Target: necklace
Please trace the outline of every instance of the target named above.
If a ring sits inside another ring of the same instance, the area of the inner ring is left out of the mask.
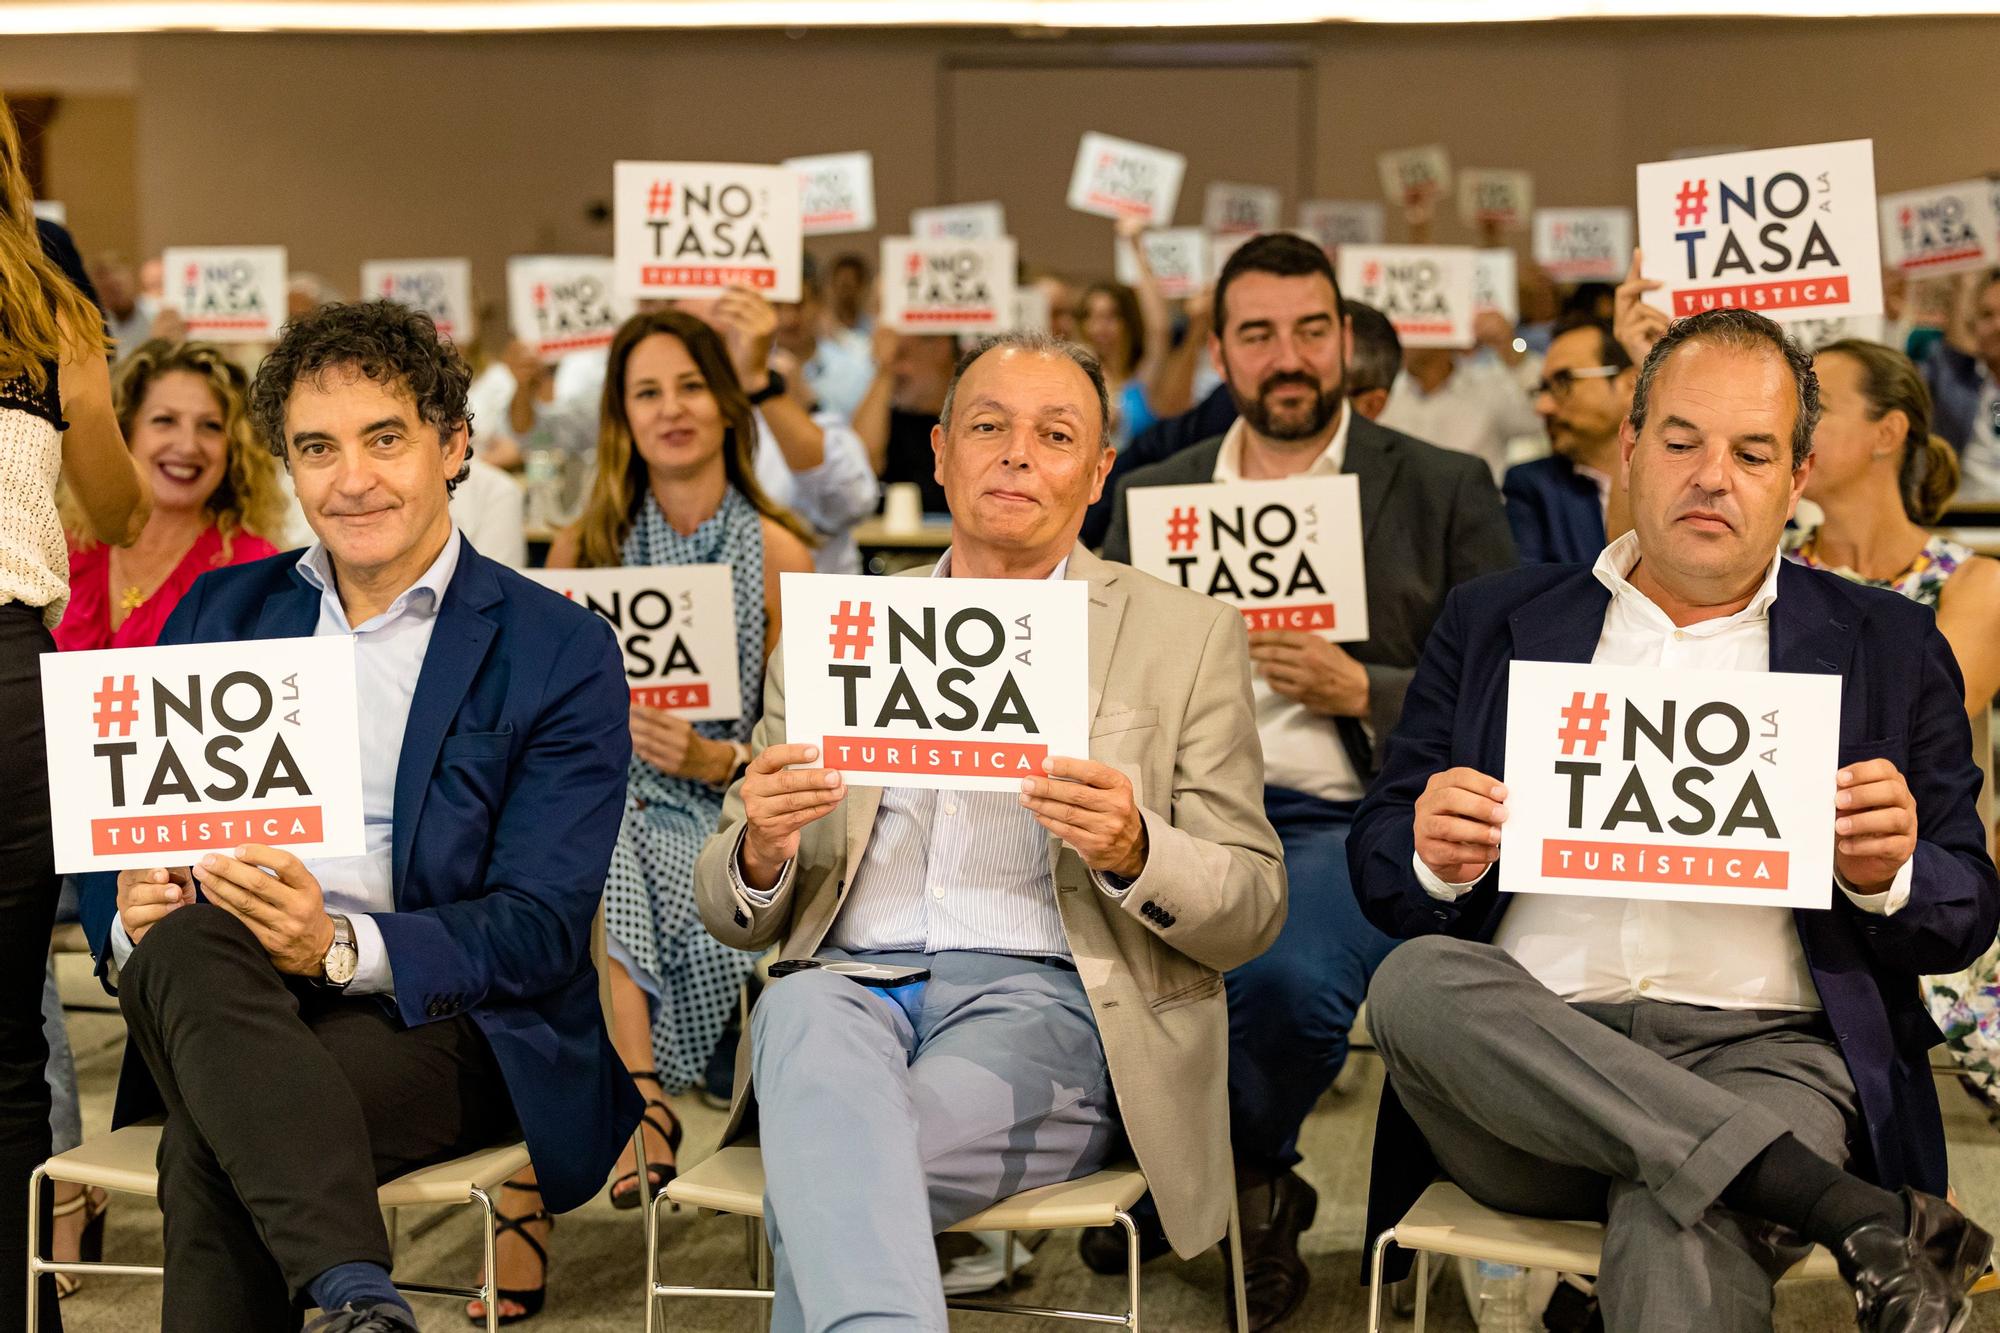
[[[128,615],[143,605],[174,572],[200,538],[205,529],[201,529],[167,561],[156,576],[128,583],[122,582],[113,566],[123,563],[122,552],[114,551],[107,561],[107,573],[113,586],[117,589],[117,603],[122,617]]]

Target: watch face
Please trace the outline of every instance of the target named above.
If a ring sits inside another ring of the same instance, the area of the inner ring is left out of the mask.
[[[351,982],[355,974],[358,961],[358,951],[352,944],[338,944],[329,950],[324,962],[326,980],[335,985],[345,985]]]

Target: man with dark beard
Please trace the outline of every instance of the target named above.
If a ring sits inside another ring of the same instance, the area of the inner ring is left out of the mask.
[[[1353,337],[1329,262],[1320,247],[1289,233],[1255,237],[1232,254],[1217,282],[1210,353],[1241,414],[1225,434],[1126,477],[1105,546],[1107,559],[1130,559],[1124,492],[1134,487],[1346,473],[1359,477],[1370,638],[1339,646],[1304,631],[1252,632],[1256,716],[1266,764],[1266,812],[1282,839],[1290,884],[1289,916],[1274,946],[1228,975],[1232,1133],[1243,1227],[1252,1333],[1271,1327],[1296,1310],[1308,1283],[1296,1243],[1315,1215],[1316,1193],[1297,1173],[1299,1126],[1345,1062],[1349,1029],[1373,971],[1393,942],[1363,918],[1351,887],[1345,845],[1359,799],[1377,772],[1380,749],[1400,717],[1406,688],[1447,593],[1463,580],[1515,565],[1515,549],[1491,475],[1482,462],[1386,429],[1349,409],[1342,386]],[[1100,1271],[1123,1269],[1124,1243],[1086,1233],[1083,1257]]]

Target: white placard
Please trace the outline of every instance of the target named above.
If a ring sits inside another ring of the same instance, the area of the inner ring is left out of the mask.
[[[1501,891],[1823,909],[1831,899],[1841,678],[1827,675],[1515,661],[1509,679]]]
[[[731,720],[742,715],[741,682],[731,565],[723,564],[641,566],[597,569],[528,569],[521,573],[599,615],[612,627],[621,648],[632,703],[672,712],[688,721]]]
[[[1009,328],[1014,312],[1016,249],[1012,238],[972,241],[887,238],[880,245],[880,318],[885,327],[901,332],[929,334],[996,333]]]
[[[1009,331],[1047,333],[1051,326],[1051,297],[1046,289],[1034,285],[1016,286],[1013,300]]]
[[[2000,259],[2000,220],[1996,220],[1994,184],[1982,179],[1884,196],[1879,203],[1884,263],[1911,276],[1932,276],[1993,267]]]
[[[477,333],[471,297],[470,262],[462,259],[368,261],[362,266],[360,291],[364,299],[381,299],[394,301],[431,316],[441,336],[461,345],[469,344]]]
[[[1633,245],[1633,218],[1630,208],[1541,208],[1533,214],[1533,259],[1554,282],[1620,281],[1630,268]]]
[[[1639,229],[1646,276],[1666,284],[1645,299],[1675,318],[1717,308],[1746,308],[1779,321],[1882,314],[1881,262],[1871,140],[1853,140],[1640,165],[1637,171]]]
[[[1278,230],[1281,225],[1282,196],[1279,190],[1266,186],[1224,182],[1211,182],[1205,192],[1203,227],[1212,234],[1221,235],[1235,234],[1254,235]]]
[[[1384,152],[1378,156],[1378,169],[1385,198],[1400,207],[1442,197],[1451,184],[1451,168],[1448,152],[1440,144]]]
[[[1391,320],[1404,347],[1462,348],[1472,346],[1475,280],[1475,252],[1471,247],[1345,246],[1338,255],[1338,280],[1343,296],[1375,307]]]
[[[33,201],[31,207],[34,217],[59,225],[66,225],[67,221],[66,205],[63,201],[38,199]]]
[[[1885,342],[1888,331],[1886,318],[1882,316],[1854,316],[1838,319],[1807,319],[1788,322],[1785,329],[1787,336],[1809,351],[1817,351],[1835,342],[1847,339],[1857,339],[1880,343]]]
[[[1519,323],[1519,298],[1517,257],[1510,247],[1477,250],[1475,258],[1475,281],[1474,304],[1475,314],[1491,311],[1499,313],[1511,324]]]
[[[1333,642],[1361,641],[1369,636],[1358,479],[1352,473],[1287,479],[1126,488],[1132,565],[1163,580],[1210,595],[1240,609],[1250,630],[1308,631]]]
[[[803,257],[798,175],[788,168],[742,164],[620,161],[614,167],[614,257],[618,290],[628,298],[712,296],[731,286],[749,287],[773,302],[799,300]]]
[[[1301,204],[1299,211],[1299,228],[1313,237],[1331,254],[1347,244],[1381,244],[1386,238],[1384,204],[1373,201],[1310,200]]]
[[[972,203],[925,207],[912,210],[910,221],[911,235],[918,239],[990,240],[1005,237],[1007,232],[1003,205],[995,200]]]
[[[629,306],[615,295],[612,259],[598,256],[517,256],[510,259],[507,270],[510,320],[513,336],[532,348],[541,359],[552,362],[571,352],[608,347]]]
[[[1182,154],[1094,132],[1086,132],[1080,140],[1067,197],[1070,208],[1099,216],[1134,219],[1150,225],[1162,226],[1172,224],[1187,161]]]
[[[274,341],[287,315],[287,254],[283,246],[255,247],[172,247],[162,252],[163,306],[179,313],[190,339],[225,343]]]
[[[354,641],[350,635],[52,653],[40,659],[56,871],[63,873],[188,866],[203,853],[257,844],[279,847],[301,858],[358,856],[364,849]]]
[[[1459,172],[1457,182],[1458,208],[1461,220],[1466,226],[1475,228],[1491,226],[1510,231],[1523,229],[1528,225],[1533,205],[1533,176],[1526,171],[1465,168]]]
[[[782,165],[798,175],[802,232],[807,236],[845,234],[874,230],[875,218],[872,153],[865,151],[788,158]]]
[[[1160,294],[1167,299],[1181,299],[1198,295],[1213,279],[1213,271],[1209,267],[1210,238],[1199,228],[1171,228],[1142,232],[1136,241],[1142,248]],[[1118,282],[1133,287],[1139,286],[1141,275],[1133,249],[1122,237],[1114,240],[1114,274]]]
[[[1088,758],[1088,584],[1077,580],[868,577],[785,573],[781,576],[787,742],[819,746],[822,766],[839,769],[852,784],[1017,792],[1021,778],[1040,775],[1046,756]]]

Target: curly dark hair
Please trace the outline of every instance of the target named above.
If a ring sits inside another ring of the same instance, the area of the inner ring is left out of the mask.
[[[415,401],[420,418],[446,439],[462,424],[470,437],[472,417],[467,403],[472,370],[453,344],[440,338],[431,316],[392,301],[373,301],[327,304],[285,323],[275,346],[260,364],[250,393],[250,416],[257,431],[273,454],[286,460],[285,415],[292,389],[301,381],[317,382],[331,369],[350,369],[379,385],[407,390]],[[465,465],[447,483],[448,494],[469,474],[470,448]]]

